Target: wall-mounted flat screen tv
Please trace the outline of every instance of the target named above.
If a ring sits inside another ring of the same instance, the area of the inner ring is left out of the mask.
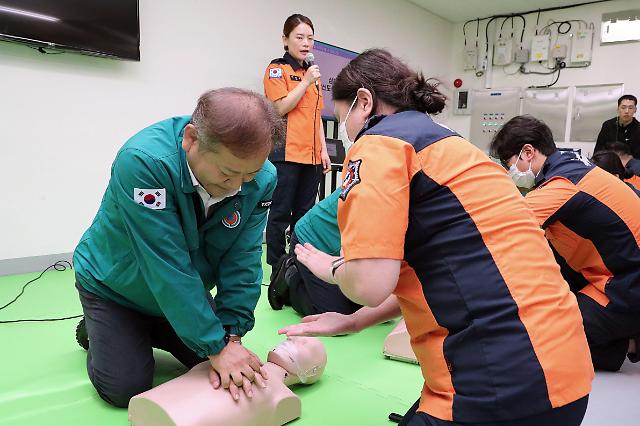
[[[68,51],[73,51],[86,54],[140,61],[139,39],[139,9],[138,0],[0,0],[0,39],[25,43],[36,47]]]

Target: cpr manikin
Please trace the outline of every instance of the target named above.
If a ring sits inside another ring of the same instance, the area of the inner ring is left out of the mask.
[[[417,364],[418,362],[411,346],[409,333],[408,333],[404,319],[401,319],[396,326],[387,336],[384,341],[383,354],[387,357],[398,360]]]
[[[235,402],[229,392],[221,387],[215,390],[209,380],[210,363],[208,361],[198,364],[185,374],[132,398],[129,404],[129,421],[134,426],[251,426],[255,425],[280,426],[301,416],[301,400],[287,387],[296,383],[311,384],[317,381],[323,373],[327,359],[324,347],[320,340],[314,337],[303,337],[297,336],[288,338],[269,353],[264,367],[268,373],[267,388],[253,386],[253,397],[250,399],[240,391],[240,399]]]

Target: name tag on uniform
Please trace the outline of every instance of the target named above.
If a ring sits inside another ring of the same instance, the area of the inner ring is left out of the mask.
[[[291,80],[294,81],[302,81],[301,77],[300,77],[296,75],[290,75]]]
[[[275,78],[282,78],[282,68],[271,68],[269,71],[269,77],[270,79]]]

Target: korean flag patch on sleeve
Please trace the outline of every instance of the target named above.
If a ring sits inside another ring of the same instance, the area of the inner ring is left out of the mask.
[[[282,68],[276,68],[278,67],[269,69],[269,77],[270,79],[277,78],[282,78],[283,73],[282,72]]]
[[[166,206],[166,189],[164,188],[155,189],[143,188],[134,188],[134,201],[138,204],[148,208],[156,210],[159,209],[164,209]]]

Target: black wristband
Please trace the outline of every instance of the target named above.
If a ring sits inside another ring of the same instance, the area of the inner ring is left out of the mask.
[[[225,328],[224,343],[227,344],[230,342],[235,342],[241,344],[241,337],[230,333],[230,326],[223,326],[224,330]]]

